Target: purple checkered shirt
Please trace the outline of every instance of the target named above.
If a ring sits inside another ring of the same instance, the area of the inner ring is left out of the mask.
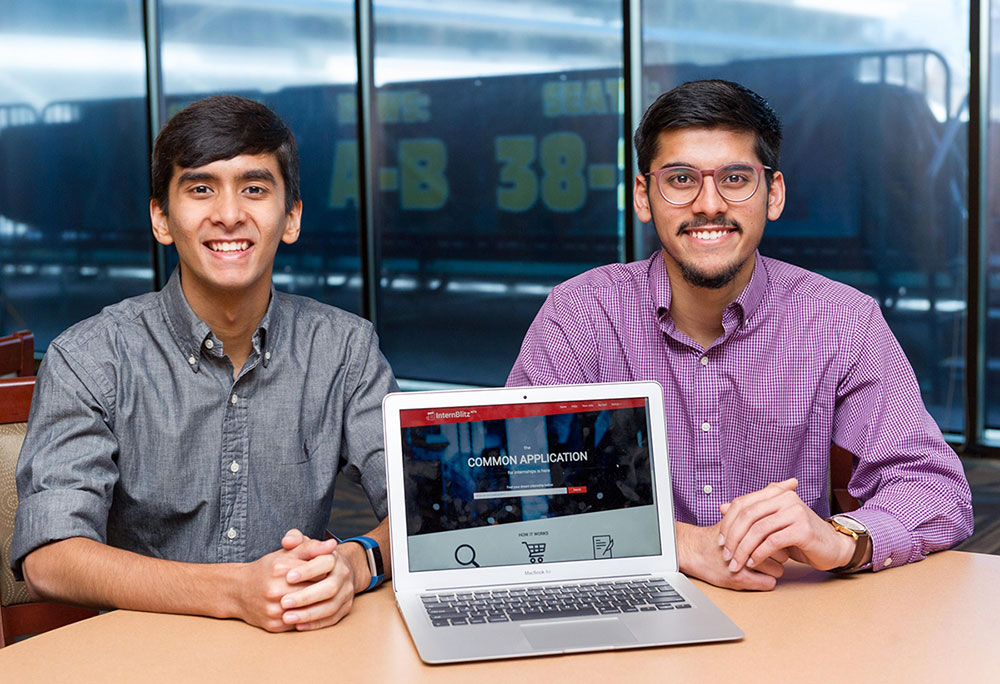
[[[873,299],[845,285],[759,254],[749,285],[723,312],[723,333],[707,350],[676,328],[669,314],[671,290],[660,252],[644,261],[609,265],[586,272],[554,288],[531,325],[507,382],[508,386],[646,380],[656,380],[663,386],[676,520],[703,526],[718,522],[720,504],[790,477],[799,478],[798,495],[821,517],[829,516],[828,483],[830,445],[835,443],[858,456],[848,491],[864,505],[850,515],[866,525],[873,541],[872,569],[882,569],[922,559],[927,553],[953,546],[972,534],[971,493],[959,460],[924,407],[913,371]]]

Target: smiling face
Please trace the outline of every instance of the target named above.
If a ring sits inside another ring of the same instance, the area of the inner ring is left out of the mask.
[[[707,288],[733,287],[733,299],[745,287],[753,271],[755,251],[762,237],[766,220],[775,220],[780,216],[784,203],[784,184],[781,172],[776,172],[769,190],[763,178],[757,192],[746,201],[729,203],[720,196],[713,176],[706,176],[701,191],[692,203],[681,207],[669,204],[660,194],[654,179],[641,175],[636,176],[634,203],[638,218],[645,222],[652,221],[662,246],[665,263],[672,285],[682,279],[690,285]],[[657,152],[650,165],[651,172],[669,166],[683,166],[699,169],[714,169],[732,164],[762,163],[754,152],[754,133],[715,128],[678,128],[659,133]]]
[[[275,253],[280,242],[293,243],[298,238],[301,218],[301,201],[289,213],[285,211],[285,191],[279,166],[273,154],[256,155],[242,155],[212,162],[196,168],[174,168],[169,187],[169,215],[164,213],[156,200],[151,201],[150,208],[154,237],[160,243],[177,247],[181,267],[182,285],[189,302],[211,300],[213,296],[268,296]]]

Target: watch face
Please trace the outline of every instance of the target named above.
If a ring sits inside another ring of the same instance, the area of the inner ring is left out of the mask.
[[[834,522],[857,533],[862,533],[867,532],[867,528],[863,524],[852,518],[845,516],[838,515],[831,518]]]

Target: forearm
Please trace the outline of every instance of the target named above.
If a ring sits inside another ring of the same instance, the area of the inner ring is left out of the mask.
[[[155,612],[202,615],[222,618],[239,616],[235,588],[241,583],[234,577],[243,566],[236,564],[194,564],[151,558],[83,538],[71,538],[46,545],[33,551],[25,558],[23,566],[26,582],[32,597],[100,608],[119,608]]]

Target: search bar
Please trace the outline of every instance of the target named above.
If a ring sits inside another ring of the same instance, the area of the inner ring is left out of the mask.
[[[534,496],[542,496],[586,493],[587,489],[585,486],[577,486],[573,487],[560,487],[497,491],[493,492],[474,492],[474,500],[505,498],[520,498]]]

